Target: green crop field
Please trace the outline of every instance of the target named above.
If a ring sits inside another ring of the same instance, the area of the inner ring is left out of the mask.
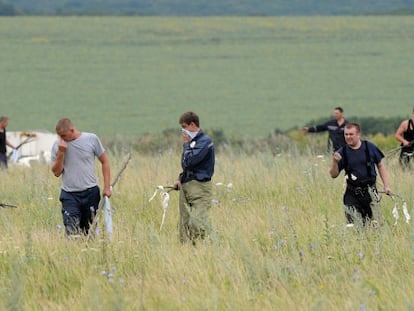
[[[0,19],[1,76],[0,113],[11,116],[10,130],[44,129],[53,131],[56,119],[62,116],[72,117],[79,128],[107,136],[134,136],[145,132],[156,133],[168,128],[178,127],[177,120],[182,111],[195,110],[202,116],[202,127],[254,137],[265,136],[276,128],[283,130],[303,124],[312,119],[330,116],[333,106],[344,106],[347,115],[378,116],[409,116],[414,95],[412,56],[414,45],[414,19],[410,17],[276,17],[182,18],[144,17],[24,17]]]

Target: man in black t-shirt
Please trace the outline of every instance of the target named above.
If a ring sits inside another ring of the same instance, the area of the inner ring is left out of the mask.
[[[349,224],[353,224],[356,217],[360,217],[364,225],[373,218],[371,203],[378,203],[373,200],[379,201],[375,196],[377,195],[376,184],[377,168],[383,184],[385,193],[390,194],[391,192],[388,182],[387,174],[384,162],[384,155],[378,147],[370,142],[361,140],[361,133],[359,124],[355,123],[348,123],[345,127],[345,138],[347,144],[334,153],[330,174],[332,178],[336,178],[342,170],[345,170],[346,180],[346,188],[343,199],[344,204],[346,208],[346,216]]]
[[[328,140],[328,151],[335,151],[346,144],[344,136],[344,130],[345,126],[348,122],[343,115],[344,110],[340,107],[335,107],[333,115],[334,115],[334,119],[326,122],[326,123],[309,127],[303,127],[301,131],[305,133],[315,133],[319,132],[328,131],[329,135]]]
[[[6,133],[6,129],[8,125],[9,119],[9,118],[5,116],[1,116],[0,119],[0,168],[7,168],[7,156],[6,154],[8,145],[10,147],[14,149],[16,148],[7,140]]]

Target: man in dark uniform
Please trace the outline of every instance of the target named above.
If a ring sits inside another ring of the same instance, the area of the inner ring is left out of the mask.
[[[334,119],[326,122],[326,123],[320,125],[316,125],[311,127],[303,127],[301,132],[308,133],[315,133],[319,132],[328,131],[329,135],[328,140],[328,151],[335,151],[346,144],[344,136],[344,128],[348,121],[344,118],[343,114],[344,110],[340,107],[335,107],[333,115],[334,115]]]
[[[408,166],[410,159],[414,154],[414,121],[413,123],[414,115],[414,108],[413,110],[413,115],[410,119],[402,121],[400,125],[395,134],[395,139],[401,143],[400,162],[403,166]]]
[[[212,184],[211,179],[214,173],[215,158],[214,145],[210,137],[203,132],[200,127],[199,116],[193,112],[186,112],[180,116],[179,122],[182,128],[183,141],[184,141],[181,160],[182,172],[179,176],[179,180],[175,184],[175,188],[180,189],[179,206],[179,236],[181,244],[190,241],[194,246],[196,241],[208,237],[211,232],[211,226],[209,218],[209,211],[211,207],[212,193]]]
[[[384,155],[378,147],[369,141],[362,141],[360,127],[358,123],[348,123],[345,128],[345,138],[347,144],[334,153],[330,174],[332,178],[336,178],[342,170],[345,170],[346,178],[346,188],[343,199],[343,202],[346,208],[346,216],[349,224],[353,224],[356,217],[360,218],[364,225],[373,219],[371,204],[378,203],[376,185],[376,179],[377,173],[375,167],[377,168],[383,184],[385,193],[390,194],[391,192],[388,182],[387,174],[384,162]]]
[[[7,156],[6,151],[7,153],[7,145],[11,148],[15,149],[15,145],[14,147],[7,139],[6,134],[6,129],[8,125],[9,121],[9,118],[5,116],[1,116],[0,119],[0,168],[7,168],[8,164],[7,163]]]

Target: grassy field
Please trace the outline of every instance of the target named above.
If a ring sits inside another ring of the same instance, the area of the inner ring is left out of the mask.
[[[70,241],[64,238],[58,198],[60,180],[54,177],[46,165],[38,165],[30,169],[12,166],[7,172],[0,172],[1,201],[19,205],[17,209],[0,209],[0,310],[7,310],[410,310],[414,308],[413,280],[411,272],[413,261],[414,233],[412,224],[405,224],[402,218],[395,226],[391,213],[393,202],[388,196],[382,199],[382,224],[380,228],[360,231],[347,229],[341,203],[342,177],[332,181],[328,174],[330,159],[284,153],[277,157],[265,153],[253,156],[218,155],[214,183],[224,183],[214,188],[214,198],[218,203],[213,205],[211,212],[214,229],[211,242],[194,247],[179,244],[177,231],[178,213],[178,193],[172,193],[164,227],[160,230],[162,211],[160,199],[147,203],[156,186],[171,184],[178,172],[179,154],[150,157],[135,154],[115,189],[112,199],[114,230],[111,241],[105,233],[103,221],[99,223],[100,232],[95,241]],[[412,173],[401,171],[393,158],[388,163],[392,190],[406,198],[411,214],[414,200],[411,188]],[[122,166],[123,157],[110,155],[113,174]]]
[[[177,127],[177,117],[185,110],[195,110],[201,114],[203,127],[223,130],[253,137],[265,136],[276,128],[285,129],[301,125],[312,119],[331,115],[332,108],[339,105],[344,107],[347,115],[378,116],[409,116],[414,95],[412,79],[414,70],[411,64],[414,41],[414,20],[410,17],[326,17],[264,18],[248,17],[214,18],[77,17],[60,18],[34,17],[0,18],[1,74],[0,113],[11,116],[10,130],[53,129],[57,118],[67,116],[73,118],[81,129],[112,137],[117,135],[132,136],[146,132],[157,133],[164,129]]]

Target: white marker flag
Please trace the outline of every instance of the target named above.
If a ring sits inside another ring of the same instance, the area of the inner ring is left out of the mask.
[[[105,202],[104,207],[105,218],[106,228],[106,232],[112,234],[113,231],[112,222],[111,207],[109,199],[106,195],[104,198]]]

